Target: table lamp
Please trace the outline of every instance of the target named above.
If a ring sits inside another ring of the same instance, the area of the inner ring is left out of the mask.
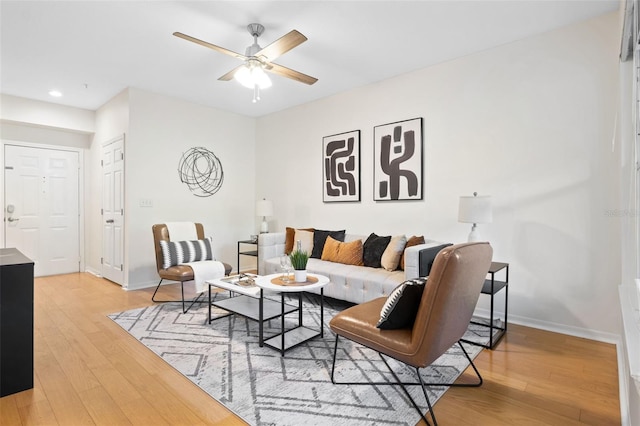
[[[480,233],[477,229],[477,224],[488,223],[492,222],[491,196],[478,196],[476,191],[472,196],[461,196],[459,202],[459,212],[458,221],[462,223],[473,223],[472,228],[468,238],[468,242],[481,241]]]
[[[263,218],[260,231],[262,233],[268,233],[268,224],[266,220],[266,216],[273,216],[273,203],[269,200],[264,199],[258,201],[256,205],[256,216],[262,216]]]

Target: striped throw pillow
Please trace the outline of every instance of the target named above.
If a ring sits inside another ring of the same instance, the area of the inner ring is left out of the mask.
[[[427,278],[425,277],[408,280],[402,283],[395,288],[388,297],[381,311],[381,317],[376,326],[381,329],[392,329],[409,328],[413,326]]]
[[[208,260],[215,260],[212,248],[212,236],[201,240],[183,241],[174,242],[168,241],[160,241],[163,261],[163,269],[184,263]]]

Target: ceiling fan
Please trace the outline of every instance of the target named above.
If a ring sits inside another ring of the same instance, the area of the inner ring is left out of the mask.
[[[264,32],[264,26],[257,23],[247,25],[247,29],[254,39],[253,45],[247,47],[244,55],[179,32],[173,32],[174,36],[178,37],[242,60],[243,64],[236,67],[220,77],[219,80],[228,81],[234,78],[247,87],[255,89],[253,103],[260,99],[259,90],[270,86],[271,82],[264,71],[279,75],[310,85],[314,84],[318,79],[272,62],[279,57],[307,40],[305,36],[296,30],[291,31],[274,42],[263,48],[258,43],[258,37]]]

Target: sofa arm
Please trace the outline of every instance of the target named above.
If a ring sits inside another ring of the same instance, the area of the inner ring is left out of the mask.
[[[411,279],[416,278],[420,276],[420,251],[429,248],[441,245],[444,243],[431,240],[429,240],[424,244],[417,245],[406,248],[404,252],[404,259],[405,265],[404,269],[405,273],[405,279]]]
[[[265,270],[264,263],[266,259],[282,256],[285,250],[285,240],[286,234],[282,232],[280,233],[264,233],[259,235],[258,240],[258,274],[263,274]]]

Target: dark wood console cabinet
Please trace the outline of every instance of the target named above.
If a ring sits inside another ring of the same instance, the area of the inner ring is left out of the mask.
[[[0,397],[33,388],[34,366],[33,362],[34,354],[33,338],[34,332],[33,300],[34,294],[34,262],[25,256],[15,248],[0,249]]]

